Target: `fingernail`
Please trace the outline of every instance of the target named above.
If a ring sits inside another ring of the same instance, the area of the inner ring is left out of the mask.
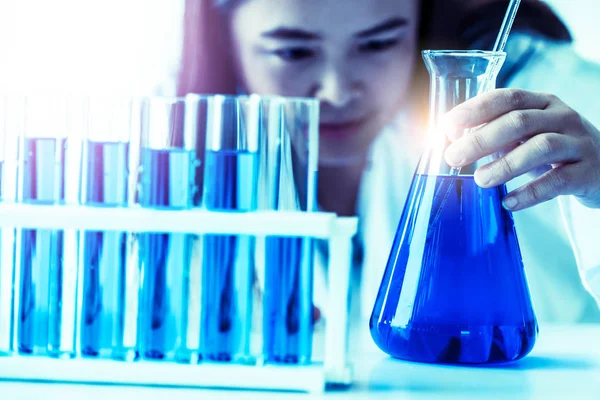
[[[453,144],[446,149],[445,154],[446,161],[449,165],[456,166],[461,166],[464,162],[464,158],[462,150],[459,145]]]
[[[320,320],[321,318],[321,313],[318,307],[313,306],[313,322],[316,322]]]
[[[503,204],[504,208],[505,208],[508,210],[512,210],[518,205],[518,201],[516,197],[514,196],[508,196],[504,199]]]
[[[480,168],[475,171],[474,179],[475,178],[476,183],[480,186],[486,186],[490,184],[492,180],[492,174],[489,168]]]

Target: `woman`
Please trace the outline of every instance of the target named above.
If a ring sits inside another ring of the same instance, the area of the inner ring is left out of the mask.
[[[427,86],[419,53],[422,48],[491,48],[507,5],[507,1],[377,0],[219,0],[214,8],[211,1],[188,1],[180,92],[243,92],[315,97],[321,100],[320,151],[318,199],[321,208],[341,214],[361,216],[360,243],[356,248],[363,261],[363,291],[362,314],[369,315],[421,147],[419,129]],[[571,50],[569,32],[542,2],[524,0],[507,47],[508,58],[499,80],[499,86],[528,90],[496,90],[461,105],[447,115],[445,126],[453,143],[445,155],[449,165],[460,166],[502,149],[514,149],[499,160],[476,171],[476,183],[487,188],[509,181],[516,189],[505,198],[503,206],[514,211],[520,244],[539,321],[600,321],[597,305],[584,289],[577,271],[590,292],[600,297],[600,273],[593,273],[600,269],[600,252],[589,243],[589,226],[600,225],[600,136],[600,111],[594,100],[583,98],[583,91],[596,94],[600,88],[600,68],[579,59]],[[562,200],[569,228],[568,234],[555,225],[560,213],[557,196],[570,195]],[[457,131],[488,123],[473,136],[458,138]]]

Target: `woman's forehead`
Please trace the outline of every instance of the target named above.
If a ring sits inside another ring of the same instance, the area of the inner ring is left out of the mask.
[[[246,27],[256,33],[260,33],[281,28],[301,28],[308,31],[321,33],[325,36],[347,35],[356,33],[389,19],[398,18],[410,21],[415,17],[418,4],[418,0],[245,0],[234,11],[238,21],[242,19]]]

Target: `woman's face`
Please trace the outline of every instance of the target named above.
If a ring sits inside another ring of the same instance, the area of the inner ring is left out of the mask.
[[[317,98],[321,101],[320,124],[320,165],[344,165],[362,159],[373,139],[400,108],[407,95],[415,61],[418,19],[418,0],[243,0],[232,10],[231,21],[232,35],[236,52],[236,62],[246,90],[252,93]]]

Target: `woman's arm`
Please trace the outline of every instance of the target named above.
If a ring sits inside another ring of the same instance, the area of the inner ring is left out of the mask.
[[[600,308],[600,210],[593,210],[584,206],[572,197],[560,197],[560,205],[563,213],[564,221],[568,233],[569,239],[577,261],[578,268],[583,284],[589,293],[593,295]]]

